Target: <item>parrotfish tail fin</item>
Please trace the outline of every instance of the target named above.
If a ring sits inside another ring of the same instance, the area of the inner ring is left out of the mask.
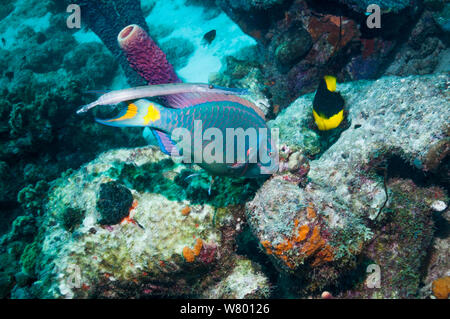
[[[145,127],[147,126],[152,127],[161,117],[161,113],[162,109],[160,105],[157,104],[144,99],[139,100],[129,104],[116,118],[108,119],[95,119],[98,123],[110,126],[121,127]]]

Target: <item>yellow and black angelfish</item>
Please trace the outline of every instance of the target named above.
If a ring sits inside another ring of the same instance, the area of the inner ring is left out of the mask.
[[[344,109],[345,101],[339,92],[336,92],[336,78],[333,76],[326,75],[320,82],[319,86],[313,101],[313,115],[318,129],[322,131],[330,130],[338,127],[344,118]]]

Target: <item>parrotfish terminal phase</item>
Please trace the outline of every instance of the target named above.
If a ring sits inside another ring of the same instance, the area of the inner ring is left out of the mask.
[[[163,132],[165,138],[155,135],[163,152],[171,155],[182,156],[184,162],[195,163],[213,175],[256,177],[266,174],[272,174],[278,170],[278,154],[276,144],[277,139],[267,127],[263,113],[251,102],[238,96],[238,92],[245,92],[238,89],[217,88],[206,85],[166,84],[152,91],[153,96],[176,95],[176,105],[164,106],[155,102],[144,99],[139,99],[129,104],[118,117],[110,119],[96,119],[100,124],[119,127],[148,127],[158,132]],[[123,99],[123,94],[119,92],[120,98],[114,98],[114,102]],[[174,140],[182,139],[181,143],[175,144]],[[205,158],[204,154],[210,155]],[[128,94],[126,100],[130,99]],[[200,160],[198,155],[200,151]]]

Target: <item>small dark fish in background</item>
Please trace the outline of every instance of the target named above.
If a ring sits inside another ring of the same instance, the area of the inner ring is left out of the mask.
[[[6,44],[6,39],[2,37],[1,40],[4,47]]]
[[[205,34],[203,37],[202,42],[204,45],[208,45],[212,43],[216,36],[216,30],[214,29],[206,33]]]

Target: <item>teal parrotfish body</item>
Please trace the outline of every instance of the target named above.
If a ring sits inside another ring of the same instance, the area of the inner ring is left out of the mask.
[[[141,99],[129,104],[118,117],[111,119],[95,119],[100,123],[105,125],[121,127],[135,126],[148,127],[154,132],[162,151],[167,154],[182,153],[183,158],[189,158],[212,175],[254,177],[275,173],[278,167],[276,148],[266,124],[264,114],[251,102],[235,95],[211,93],[204,94],[192,94],[178,95],[179,101],[177,108],[167,107],[146,99]],[[247,136],[243,138],[244,158],[238,156],[243,148],[237,149],[238,142],[236,136],[227,135],[227,129],[241,130],[245,131],[249,129],[256,133],[253,139]],[[184,148],[179,153],[178,146],[171,138],[176,129],[183,129],[190,137],[190,148]],[[221,155],[213,161],[204,159],[196,162],[196,153],[200,147],[202,151],[211,146],[213,142],[220,146],[213,151],[213,155]],[[222,136],[219,140],[215,133],[210,134],[207,139],[208,129],[213,129]],[[233,152],[232,161],[227,160],[227,152]],[[201,134],[200,145],[198,141],[199,135],[195,134]],[[223,152],[222,155],[214,152]]]

